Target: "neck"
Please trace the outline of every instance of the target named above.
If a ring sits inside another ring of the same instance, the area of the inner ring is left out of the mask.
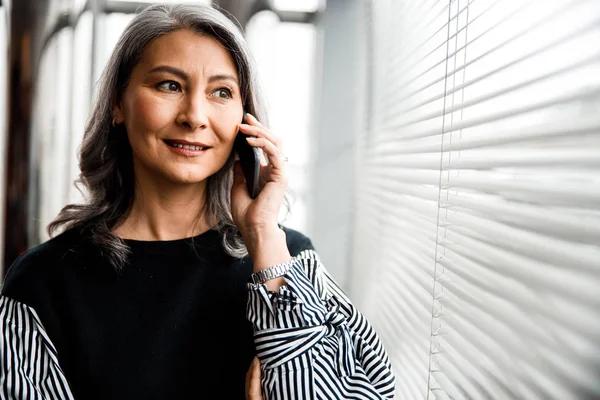
[[[159,183],[152,181],[136,182],[135,195],[131,210],[122,222],[113,232],[118,236],[126,239],[145,240],[151,241],[158,240],[174,240],[198,235],[210,229],[202,209],[206,201],[206,180],[198,183],[186,185],[175,185],[163,182]]]

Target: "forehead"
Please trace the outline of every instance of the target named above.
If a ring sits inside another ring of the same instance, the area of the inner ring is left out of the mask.
[[[189,73],[199,72],[208,74],[219,73],[228,73],[237,76],[237,69],[229,51],[217,40],[209,36],[197,34],[188,30],[178,30],[161,36],[150,44],[143,53],[139,65],[143,69],[151,69],[158,65],[166,65],[179,68]]]

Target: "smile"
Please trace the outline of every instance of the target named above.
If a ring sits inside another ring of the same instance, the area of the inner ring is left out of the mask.
[[[203,150],[208,148],[209,147],[205,147],[193,145],[186,145],[179,143],[169,143],[167,142],[168,145],[174,147],[180,148],[180,149],[199,150]]]
[[[190,157],[198,156],[205,153],[205,152],[212,147],[206,145],[202,143],[192,143],[184,141],[174,140],[163,140],[165,144],[169,146],[170,150],[179,155]]]

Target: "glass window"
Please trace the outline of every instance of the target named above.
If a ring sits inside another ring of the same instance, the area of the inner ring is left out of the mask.
[[[211,0],[163,0],[159,1],[153,0],[120,0],[120,2],[130,2],[141,3],[139,2],[146,3],[194,3],[199,4],[197,3],[210,5],[211,4]]]
[[[32,193],[38,193],[35,199],[36,219],[30,221],[29,231],[34,235],[31,239],[35,242],[47,239],[46,226],[58,213],[67,201],[67,194],[72,183],[69,179],[69,145],[71,110],[71,93],[72,77],[71,73],[73,30],[69,28],[65,28],[55,35],[42,56],[34,102],[32,126],[32,159],[31,184],[33,188]],[[46,82],[53,82],[53,85],[47,85]]]
[[[320,8],[325,6],[325,0],[301,0],[303,1],[295,0],[273,0],[273,7],[277,10],[286,11],[309,12],[315,12]]]
[[[119,38],[129,22],[134,18],[135,14],[131,13],[113,13],[109,14],[99,14],[97,17],[97,32],[94,51],[95,51],[94,79],[92,80],[96,83]]]
[[[81,15],[81,16],[74,30],[73,46],[72,95],[72,108],[70,126],[69,172],[68,182],[72,182],[77,178],[79,173],[78,160],[78,149],[82,141],[85,128],[85,124],[90,110],[91,96],[91,79],[92,57],[92,36],[93,12],[87,11]],[[68,203],[78,203],[83,201],[81,194],[73,184],[68,187]]]
[[[81,12],[81,10],[83,10],[87,1],[88,0],[71,0],[73,1],[71,9],[72,11],[73,12],[77,14]]]
[[[307,200],[306,196],[308,172],[308,164],[310,160],[309,131],[311,120],[310,100],[313,86],[314,57],[316,38],[316,27],[310,24],[280,22],[277,16],[272,12],[265,11],[257,14],[249,22],[247,28],[248,41],[258,66],[259,75],[266,93],[267,106],[270,127],[274,133],[283,139],[283,151],[289,158],[288,168],[290,183],[290,188],[294,195],[291,215],[285,225],[305,232],[307,221]]]

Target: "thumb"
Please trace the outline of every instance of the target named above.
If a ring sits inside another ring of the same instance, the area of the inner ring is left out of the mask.
[[[251,200],[250,196],[246,188],[246,184],[245,179],[241,165],[239,160],[235,162],[233,170],[233,182],[231,192],[234,197],[240,196],[243,198],[248,198],[245,200]]]
[[[263,400],[262,392],[261,387],[261,371],[260,362],[256,356],[252,362],[249,370],[246,377],[246,396],[247,400]]]

